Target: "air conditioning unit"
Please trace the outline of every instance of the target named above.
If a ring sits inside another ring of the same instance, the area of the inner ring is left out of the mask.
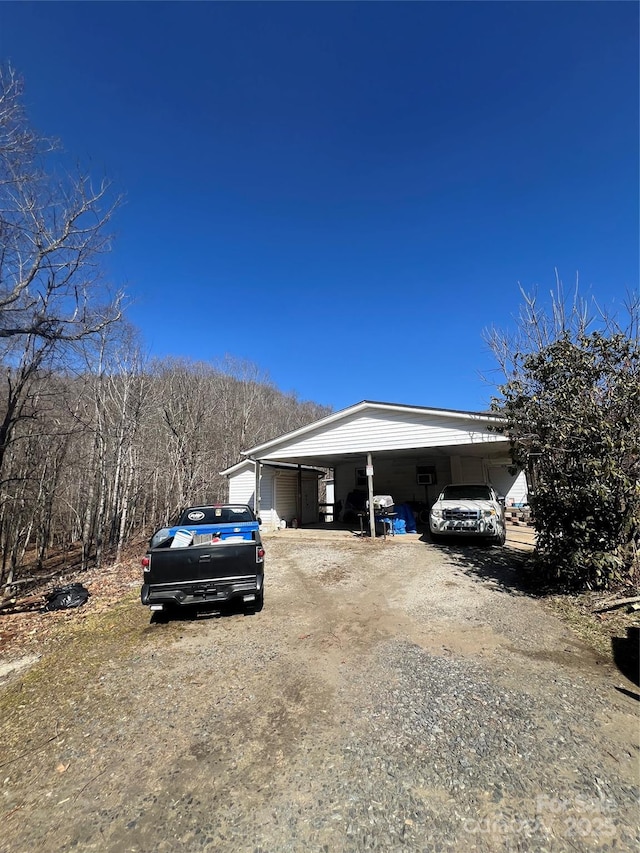
[[[417,473],[417,485],[434,485],[434,477],[432,473]]]

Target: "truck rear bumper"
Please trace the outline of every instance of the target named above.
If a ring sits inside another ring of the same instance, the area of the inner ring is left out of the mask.
[[[141,591],[141,601],[143,605],[191,606],[201,604],[223,603],[236,598],[243,598],[249,595],[257,595],[261,592],[263,585],[263,574],[234,580],[223,579],[215,579],[203,581],[175,584],[143,584]]]

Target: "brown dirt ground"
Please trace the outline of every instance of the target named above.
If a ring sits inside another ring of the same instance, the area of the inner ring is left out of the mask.
[[[613,635],[636,623],[618,613],[603,622],[590,614],[594,598],[550,604],[564,619],[556,619],[545,604],[506,589],[512,575],[489,574],[484,556],[471,573],[462,559],[408,536],[382,543],[321,531],[284,531],[267,538],[266,604],[262,613],[249,617],[233,612],[223,616],[153,625],[138,598],[140,573],[138,557],[81,578],[92,594],[86,607],[57,613],[17,612],[0,615],[0,682],[2,851],[128,850],[136,853],[203,849],[221,851],[281,851],[283,830],[267,805],[271,800],[300,800],[300,809],[313,807],[283,774],[293,758],[292,745],[311,754],[319,737],[328,755],[340,736],[339,719],[357,711],[357,706],[340,710],[335,701],[349,702],[348,685],[360,662],[387,641],[401,639],[437,656],[493,662],[501,667],[505,689],[515,688],[533,671],[547,675],[555,669],[596,683],[611,696],[611,707],[598,717],[612,757],[602,756],[629,786],[638,773],[637,687],[616,668],[608,649]],[[232,808],[240,802],[259,816],[252,839]],[[199,817],[218,811],[218,818],[203,837],[190,811]],[[355,849],[334,840],[318,850]],[[528,545],[513,541],[513,552]],[[422,849],[416,840],[405,848]]]

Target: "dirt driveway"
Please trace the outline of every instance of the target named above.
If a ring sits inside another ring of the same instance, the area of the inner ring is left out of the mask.
[[[155,625],[138,602],[136,590],[107,614],[87,617],[45,651],[37,663],[0,686],[3,733],[0,849],[8,853],[34,851],[198,851],[269,853],[313,851],[637,850],[638,704],[631,695],[636,688],[584,646],[543,605],[512,587],[514,550],[436,547],[412,537],[381,541],[287,535],[286,531],[268,538],[265,610],[251,617],[238,614]]]

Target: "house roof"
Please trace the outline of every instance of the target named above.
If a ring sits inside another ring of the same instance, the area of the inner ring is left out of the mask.
[[[246,459],[220,472],[220,475],[228,476],[240,470],[245,467],[254,466],[254,459]],[[277,462],[263,462],[261,466],[276,469],[292,470],[297,471],[299,466],[295,463]],[[324,476],[327,471],[308,465],[301,465],[300,467],[303,471],[316,473],[319,476]]]
[[[478,412],[407,405],[395,403],[381,402],[364,400],[356,404],[333,413],[327,416],[288,433],[282,435],[242,452],[246,456],[252,459],[257,458],[277,445],[281,445],[293,439],[298,439],[306,434],[368,410],[424,415],[446,418],[454,417],[463,421],[488,423],[498,425],[505,423],[505,419],[493,412]]]

